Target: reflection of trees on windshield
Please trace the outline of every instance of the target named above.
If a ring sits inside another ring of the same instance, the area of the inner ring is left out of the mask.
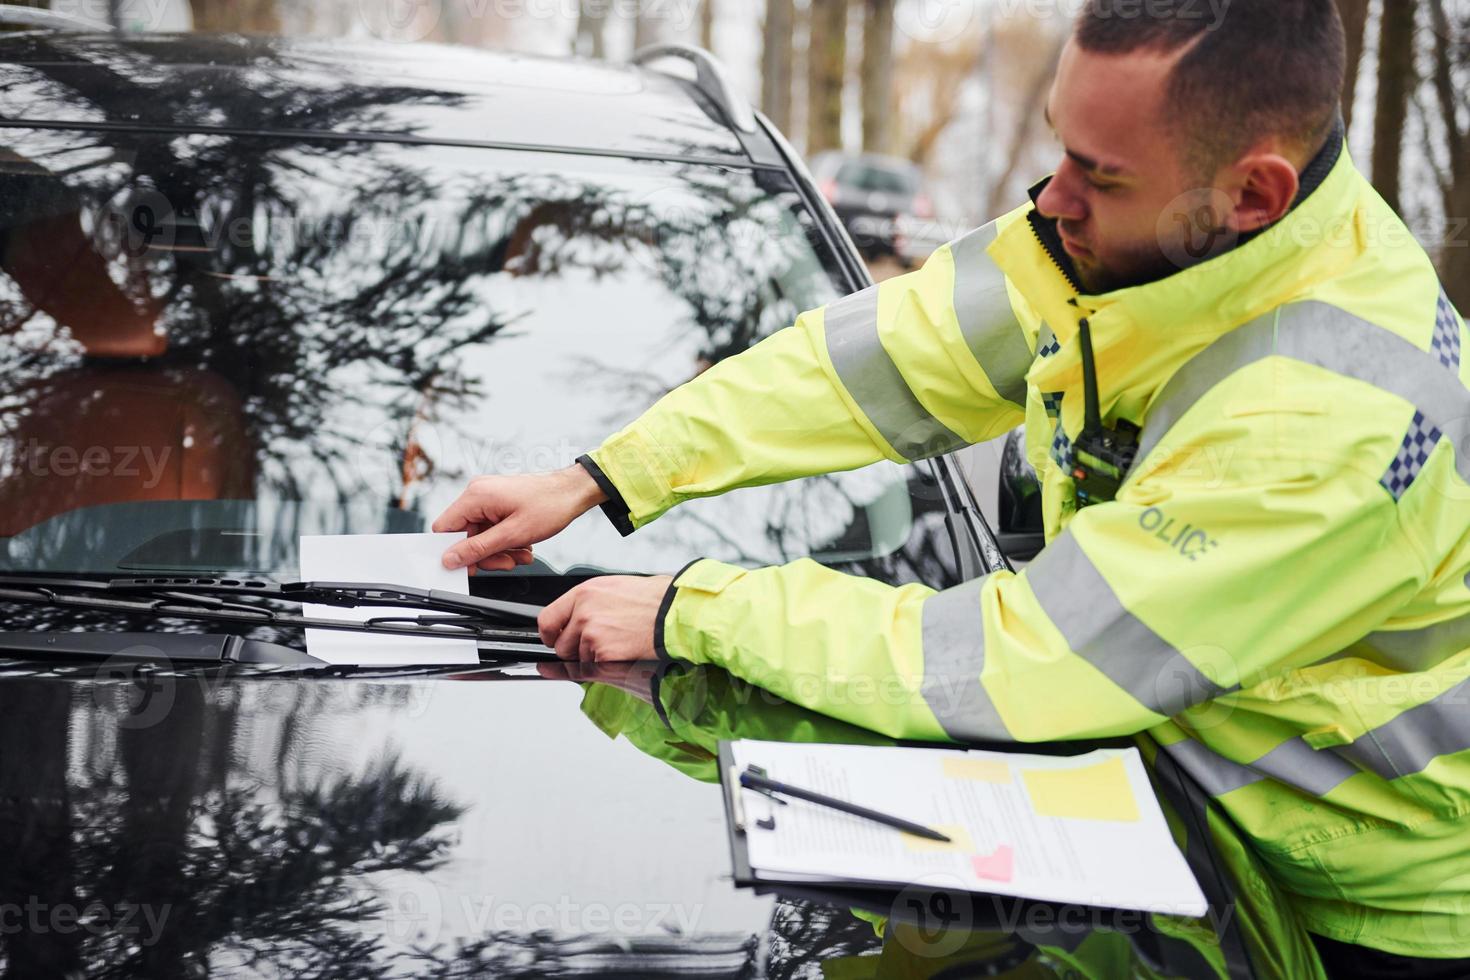
[[[423,174],[351,141],[190,136],[165,139],[149,134],[120,132],[35,139],[11,150],[29,164],[6,215],[10,245],[6,264],[20,295],[6,297],[14,311],[0,355],[13,393],[3,415],[13,438],[39,409],[65,410],[84,380],[95,381],[97,352],[118,353],[92,339],[101,331],[122,329],[116,319],[97,323],[109,311],[83,310],[54,301],[55,294],[91,289],[106,295],[113,279],[166,349],[133,346],[157,373],[173,370],[172,387],[220,384],[235,398],[213,400],[204,414],[239,414],[244,436],[231,425],[203,426],[226,465],[256,467],[285,499],[301,499],[304,479],[336,481],[339,497],[354,489],[343,481],[353,433],[331,432],[327,408],[353,396],[323,383],[345,364],[378,366],[376,397],[402,401],[409,418],[420,400],[447,401],[472,394],[470,387],[440,365],[445,352],[492,337],[505,323],[476,304],[464,286],[464,266],[423,264],[409,235],[381,242],[352,269],[351,290],[325,288],[318,277],[334,274],[333,253],[372,218],[407,213],[437,193]],[[197,114],[212,95],[232,114],[259,120],[262,129],[298,127],[304,118],[321,129],[413,133],[385,113],[391,106],[453,104],[460,96],[421,88],[355,85],[333,77],[330,87],[296,86],[301,76],[257,72],[258,85],[202,88],[185,73],[150,73],[150,54],[138,47],[125,59],[93,59],[84,72],[44,63],[27,69],[36,102],[63,101],[109,120],[147,90],[149,100],[178,103],[180,117]],[[14,256],[29,224],[70,220],[76,243],[103,251],[108,264],[23,261]],[[37,307],[48,305],[58,328],[51,344],[24,335]],[[68,166],[89,146],[104,153],[91,167]],[[224,481],[222,496],[253,496],[238,479]],[[300,453],[322,465],[303,474]],[[296,223],[322,202],[309,228]],[[269,67],[270,49],[261,47],[261,68]]]
[[[509,270],[515,275],[557,277],[579,268],[601,277],[634,267],[654,276],[685,308],[669,344],[692,332],[702,338],[685,374],[669,379],[652,369],[619,367],[592,356],[578,356],[569,374],[572,384],[607,393],[603,422],[611,429],[637,415],[673,387],[794,322],[802,308],[790,295],[832,297],[829,273],[817,265],[802,267],[805,242],[798,217],[804,213],[785,176],[760,173],[755,185],[734,184],[717,167],[680,167],[680,182],[640,198],[605,193],[558,178],[543,179],[533,226],[536,232]],[[903,528],[882,557],[871,557],[885,529],[872,525],[881,510],[870,506],[889,492],[929,501],[941,511],[933,487],[906,487],[882,471],[811,479],[724,500],[717,511],[686,504],[643,532],[645,536],[682,543],[703,554],[749,565],[780,562],[817,552],[828,563],[895,581],[952,582],[956,574],[947,532],[930,520],[917,536],[907,535],[907,517],[895,516],[890,523]],[[922,484],[928,477],[913,475],[910,484]],[[796,276],[802,286],[782,290]]]
[[[596,196],[576,187],[575,206],[567,207],[565,193],[546,194],[549,200],[538,209],[537,229],[549,233],[535,240],[514,271],[523,275],[561,276],[570,268],[583,268],[601,276],[625,271],[632,267],[657,277],[668,292],[688,307],[669,341],[685,337],[691,329],[707,335],[690,367],[689,377],[793,322],[801,310],[789,294],[835,298],[826,270],[811,262],[802,221],[807,217],[786,175],[756,170],[752,182],[732,179],[730,171],[711,166],[680,165],[670,172],[676,179],[649,193]],[[606,364],[583,356],[575,376],[579,382],[607,375]],[[802,277],[794,288],[789,285],[794,275]],[[588,249],[589,242],[611,247]]]
[[[732,237],[765,241],[760,222],[781,220],[782,202],[761,192],[753,202],[731,203],[724,170],[691,168],[671,201],[643,199],[597,180],[545,173],[497,174],[490,180],[424,168],[412,149],[279,139],[191,136],[161,141],[133,134],[74,137],[38,133],[23,142],[25,173],[7,173],[13,192],[8,222],[11,256],[40,248],[27,235],[39,221],[69,223],[70,263],[53,252],[11,272],[7,331],[0,352],[10,383],[3,407],[6,434],[21,444],[41,413],[62,414],[83,391],[124,384],[108,371],[126,354],[131,378],[165,377],[177,403],[180,389],[201,391],[196,412],[214,421],[202,430],[224,469],[246,467],[285,500],[304,499],[323,485],[344,501],[358,488],[365,419],[384,419],[370,434],[409,458],[414,420],[428,421],[470,445],[486,434],[453,429],[494,380],[462,371],[463,354],[500,334],[523,313],[486,302],[485,276],[557,278],[577,269],[592,276],[652,275],[690,309],[671,331],[703,330],[709,337],[691,372],[791,320],[797,307],[781,296],[773,265],[789,264],[789,243],[752,266],[752,249],[731,247]],[[88,290],[127,297],[106,311],[55,302],[57,294]],[[248,479],[224,480],[218,496],[251,496]],[[96,162],[58,174],[90,142]],[[379,488],[389,500],[404,496],[402,483]],[[748,277],[758,288],[731,289],[731,277]],[[805,271],[814,284],[825,280],[820,267]]]
[[[459,196],[430,180],[432,173],[359,141],[205,135],[162,139],[147,133],[37,135],[11,151],[28,166],[5,217],[12,246],[26,225],[75,216],[81,246],[121,238],[106,267],[92,257],[13,277],[19,293],[6,296],[13,342],[38,310],[32,295],[84,289],[124,293],[139,317],[167,346],[151,363],[196,368],[231,383],[260,472],[286,499],[301,499],[308,481],[334,480],[339,497],[355,489],[347,459],[361,433],[333,431],[332,409],[381,410],[388,403],[406,452],[411,419],[438,411],[452,416],[455,401],[483,394],[475,381],[455,374],[451,352],[488,340],[514,317],[488,308],[471,286],[511,258],[513,274],[555,276],[570,266],[611,273],[639,254],[628,247],[636,240],[651,246],[659,274],[691,306],[692,320],[711,333],[710,361],[749,344],[757,329],[795,314],[753,290],[733,291],[744,309],[730,309],[732,291],[711,276],[737,274],[727,236],[761,237],[728,221],[728,174],[716,168],[683,168],[677,209],[608,192],[594,183],[537,175],[493,179],[455,203],[456,214],[435,213],[432,204]],[[145,91],[153,112],[179,118],[252,120],[262,129],[415,135],[402,106],[452,106],[464,96],[428,88],[359,84],[324,65],[321,85],[300,51],[282,65],[269,46],[257,45],[251,85],[200,86],[195,74],[156,70],[157,47],[123,46],[125,57],[85,57],[82,70],[60,58],[24,67],[25,81],[7,86],[10,114],[43,118],[45,105],[67,104],[69,117],[125,122]],[[4,414],[12,436],[27,411],[48,403],[48,378],[74,381],[78,357],[97,356],[96,325],[83,312],[53,301],[61,346],[74,356],[58,361],[58,343],[12,342],[0,349],[13,390]],[[323,384],[349,364],[371,378],[371,387]],[[89,147],[97,163],[77,168]]]
[[[255,509],[217,507],[127,542],[112,530],[136,511],[60,524],[10,557],[22,567],[82,568],[60,542],[82,543],[98,567],[275,569],[293,564],[299,534],[421,529],[426,510],[476,472],[516,470],[502,450],[547,451],[526,468],[560,464],[685,380],[794,321],[800,311],[836,297],[836,276],[813,220],[785,172],[652,160],[597,160],[328,137],[12,130],[0,168],[0,373],[0,539],[61,514],[118,503],[249,501]],[[197,86],[198,75],[158,70],[158,47],[123,45],[121,56],[30,66],[6,98],[21,117],[64,103],[71,117],[126,122],[141,96],[196,119],[255,119],[265,128],[413,137],[407,107],[453,108],[465,95],[333,76],[331,85],[301,83],[301,54],[284,66],[262,45],[258,85]],[[900,547],[909,520],[889,505],[893,473],[818,480],[772,491],[765,504],[726,502],[671,515],[627,553],[630,565],[599,555],[597,563],[662,571],[680,565],[693,550],[760,565],[822,550],[833,565]],[[932,563],[938,547],[916,541],[898,564]],[[214,531],[165,543],[161,534],[191,522]]]
[[[10,680],[0,690],[0,846],[8,857],[0,869],[0,902],[19,908],[38,907],[42,928],[26,927],[0,935],[0,967],[6,975],[183,976],[230,968],[313,977],[377,976],[391,973],[392,960],[371,924],[384,916],[384,902],[363,882],[385,872],[425,872],[445,861],[450,845],[442,830],[463,811],[395,757],[384,758],[360,775],[328,778],[268,793],[236,765],[214,766],[246,747],[235,742],[235,728],[200,684],[154,681],[86,688]],[[67,765],[71,732],[87,733],[88,765],[76,770]],[[91,927],[48,928],[57,908],[75,910]],[[149,696],[167,698],[167,710],[150,714]],[[72,690],[90,691],[98,705],[72,700]],[[134,701],[120,713],[113,711],[112,697]]]

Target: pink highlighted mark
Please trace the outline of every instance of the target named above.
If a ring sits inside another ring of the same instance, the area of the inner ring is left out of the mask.
[[[984,879],[1006,882],[1012,881],[1014,867],[1014,852],[1011,845],[1001,845],[990,855],[976,855],[973,859],[973,867],[977,876]]]

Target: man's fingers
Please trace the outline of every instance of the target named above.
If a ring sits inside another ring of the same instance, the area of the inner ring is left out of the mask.
[[[484,531],[456,544],[445,552],[443,562],[447,568],[454,569],[477,564],[510,549],[517,527],[514,522],[508,520],[492,526]],[[513,562],[505,568],[513,567]]]
[[[519,565],[527,565],[532,563],[533,559],[533,553],[531,548],[511,548],[491,558],[506,558],[510,560],[512,567]]]
[[[578,587],[568,591],[546,606],[538,616],[538,630],[543,644],[554,649],[571,616],[577,599]]]
[[[561,631],[556,641],[555,652],[560,659],[567,660],[579,660],[583,636],[582,630],[577,619],[573,617]]]
[[[543,610],[538,618],[539,636],[545,645],[554,649],[560,660],[580,662],[590,670],[592,664],[652,660],[656,653],[653,644],[653,627],[658,607],[665,596],[671,579],[667,576],[605,576],[584,583],[560,596]]]
[[[529,565],[534,561],[532,549],[528,548],[516,548],[491,556],[477,563],[476,568],[483,571],[509,571],[520,565]]]
[[[444,533],[465,530],[471,523],[471,506],[463,495],[451,504],[431,525],[431,530],[437,533]]]
[[[472,570],[489,571],[508,571],[515,567],[516,561],[507,553],[502,553],[497,555],[493,555],[471,566]]]

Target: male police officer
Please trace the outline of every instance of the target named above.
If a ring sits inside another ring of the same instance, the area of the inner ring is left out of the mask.
[[[1042,477],[1048,548],[1024,573],[991,575],[942,593],[845,576],[807,561],[753,571],[705,560],[670,578],[607,577],[577,588],[544,610],[540,631],[563,658],[710,661],[823,712],[901,738],[1037,741],[1151,733],[1253,838],[1308,929],[1360,969],[1417,958],[1466,976],[1470,936],[1470,632],[1470,397],[1461,356],[1463,327],[1424,253],[1347,157],[1338,111],[1345,41],[1333,0],[1236,0],[1216,19],[1195,3],[1090,0],[1063,55],[1047,113],[1066,155],[1028,205],[939,249],[921,269],[831,304],[681,387],[566,472],[475,480],[434,526],[473,534],[445,556],[447,565],[506,569],[599,502],[627,533],[688,498],[888,460],[917,460],[997,436],[1025,418],[1030,458]]]

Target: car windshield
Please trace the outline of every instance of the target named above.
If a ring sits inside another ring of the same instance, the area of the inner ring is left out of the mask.
[[[6,128],[0,157],[0,571],[130,572],[167,569],[297,576],[300,534],[422,531],[475,474],[538,471],[567,465],[677,386],[844,291],[833,255],[788,175],[781,171],[577,154],[364,141]],[[579,568],[669,572],[698,555],[757,565],[811,556],[835,565],[890,554],[908,541],[916,513],[908,470],[885,463],[852,473],[748,490],[687,505],[625,541],[596,510],[537,550],[537,564],[517,574],[558,574]]]

